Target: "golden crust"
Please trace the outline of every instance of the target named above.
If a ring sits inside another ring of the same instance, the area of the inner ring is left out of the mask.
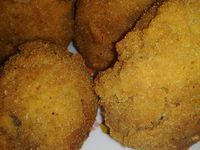
[[[130,30],[143,11],[156,0],[100,0],[102,1],[96,0],[78,0],[77,5],[76,15],[75,22],[75,41],[78,48],[80,52],[86,60],[86,64],[90,67],[99,70],[103,70],[110,66],[116,57],[116,54],[114,50],[114,44],[122,38],[126,32]]]
[[[96,116],[97,104],[97,98],[93,91],[92,80],[87,72],[80,55],[70,55],[66,49],[52,44],[40,41],[35,42],[30,42],[19,47],[20,51],[17,55],[13,56],[6,64],[0,76],[0,147],[6,150],[20,149],[38,149],[47,150],[51,149],[64,150],[78,150],[84,140],[88,135]]]
[[[143,30],[135,29],[126,36],[125,39],[117,44],[117,50],[120,56],[118,61],[115,65],[113,69],[110,69],[99,76],[96,81],[96,91],[102,100],[101,102],[105,110],[104,115],[106,124],[110,129],[110,135],[123,144],[139,149],[150,150],[181,150],[186,149],[194,143],[200,140],[200,62],[200,15],[199,11],[200,5],[200,0],[170,0],[162,5],[158,10],[155,17]]]
[[[25,42],[40,39],[49,41],[65,46],[69,43],[72,37],[74,25],[73,18],[73,11],[74,0],[16,0],[1,0],[0,3],[0,42],[5,44],[4,45],[8,44],[15,48],[19,45]],[[0,47],[0,54],[5,52],[5,58],[1,54],[0,62],[6,59],[8,55],[14,53],[9,51],[9,49],[5,49],[5,47]]]

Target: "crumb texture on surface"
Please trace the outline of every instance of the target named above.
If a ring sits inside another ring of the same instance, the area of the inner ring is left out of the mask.
[[[78,49],[86,61],[87,66],[91,67],[91,68],[99,70],[103,70],[109,67],[113,62],[116,58],[116,54],[114,45],[118,41],[133,27],[136,21],[145,10],[157,0],[78,0],[77,5],[75,20],[75,39],[76,45]]]
[[[36,42],[30,42],[19,47],[20,53],[14,56],[7,62],[0,75],[0,144],[1,150],[23,150],[21,149],[46,150],[52,149],[61,150],[78,150],[82,143],[88,135],[96,116],[97,103],[97,99],[93,91],[92,81],[89,75],[86,71],[86,67],[83,65],[83,61],[80,55],[70,55],[65,48],[61,47],[45,42],[38,41]]]
[[[159,7],[156,14],[148,25],[142,29],[135,28],[120,42],[117,45],[117,51],[119,55],[119,60],[115,65],[113,69],[109,69],[100,75],[96,80],[96,91],[101,99],[101,103],[105,110],[104,114],[105,118],[105,124],[109,127],[111,136],[118,141],[127,146],[147,150],[179,150],[186,149],[194,143],[200,140],[200,8],[200,0],[169,0]]]
[[[74,0],[0,0],[0,62],[5,60],[17,50],[16,47],[21,44],[26,43],[24,42],[40,39],[49,41],[65,46],[70,42],[73,34],[74,23],[73,18],[74,14],[73,13]]]

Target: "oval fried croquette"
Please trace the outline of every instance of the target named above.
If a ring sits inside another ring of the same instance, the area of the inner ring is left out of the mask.
[[[21,149],[48,150],[52,149],[61,150],[77,150],[88,135],[89,132],[95,119],[97,107],[97,98],[93,91],[93,87],[90,77],[86,71],[83,61],[79,55],[69,55],[66,49],[46,42],[36,41],[38,42],[30,42],[19,47],[20,51],[7,62],[0,76],[0,147],[6,150],[23,150]]]
[[[126,33],[133,27],[136,21],[144,11],[157,0],[78,0],[77,5],[75,20],[75,39],[76,45],[78,49],[86,61],[87,66],[97,70],[104,70],[110,66],[114,62],[116,58],[116,54],[114,49],[115,43],[121,39],[124,35]]]
[[[74,0],[0,0],[0,42],[0,46],[4,44],[5,45],[9,45],[13,48],[12,52],[9,47],[0,47],[0,62],[4,61],[8,57],[13,54],[17,46],[25,42],[39,39],[46,40],[65,46],[69,43],[72,37],[73,31],[73,12]]]
[[[111,136],[124,145],[138,149],[147,150],[183,150],[187,149],[194,143],[200,140],[200,15],[199,11],[200,5],[200,0],[169,0],[159,7],[155,17],[151,21],[145,28],[139,29],[135,29],[126,36],[122,41],[117,44],[117,50],[120,56],[118,61],[113,68],[108,70],[99,76],[96,82],[96,92],[101,98],[101,103],[104,108],[105,124],[109,127]]]

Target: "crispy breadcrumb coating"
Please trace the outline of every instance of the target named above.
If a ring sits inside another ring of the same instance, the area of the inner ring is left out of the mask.
[[[74,25],[73,16],[73,12],[74,0],[0,0],[0,63],[6,59],[16,51],[16,47],[21,44],[25,42],[39,39],[46,40],[65,46],[69,43],[72,37]],[[3,45],[9,45],[9,47],[1,46]],[[10,48],[11,46],[12,50]]]
[[[77,150],[88,135],[96,116],[97,104],[97,98],[94,93],[91,78],[87,72],[80,55],[70,55],[65,48],[48,43],[39,41],[40,42],[35,42],[27,43],[19,47],[20,53],[12,57],[6,64],[0,76],[0,147],[4,150],[20,150],[24,149],[43,150],[48,150],[52,149],[61,150]]]
[[[115,43],[121,39],[124,35],[126,33],[133,27],[136,21],[144,11],[146,9],[157,0],[78,0],[77,5],[75,20],[75,39],[76,45],[78,49],[86,61],[87,66],[97,70],[103,70],[110,66],[116,58],[116,54],[114,48]]]
[[[111,136],[124,145],[138,149],[149,150],[184,150],[188,148],[194,143],[200,140],[200,8],[200,0],[170,0],[161,5],[155,16],[145,28],[140,29],[136,28],[125,37],[122,41],[117,44],[117,50],[119,54],[119,60],[115,65],[113,69],[109,69],[100,75],[96,81],[96,92],[101,98],[101,103],[105,110],[104,114],[105,118],[105,124],[109,127]]]

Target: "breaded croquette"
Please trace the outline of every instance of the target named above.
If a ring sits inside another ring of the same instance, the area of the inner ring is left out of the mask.
[[[188,148],[194,143],[200,140],[200,15],[199,11],[200,5],[200,0],[170,0],[165,2],[158,9],[155,16],[142,28],[134,28],[122,41],[117,44],[117,51],[119,55],[119,60],[115,65],[113,69],[109,69],[100,75],[96,81],[96,91],[101,99],[101,103],[104,108],[105,124],[109,127],[111,136],[118,141],[126,146],[144,150],[184,150]]]
[[[70,55],[65,48],[45,42],[38,41],[27,43],[19,47],[19,53],[13,56],[5,65],[0,75],[0,144],[1,150],[23,150],[27,149],[40,150],[77,150],[88,135],[91,128],[95,120],[97,107],[97,98],[94,92],[91,78],[87,72],[82,59],[78,54],[74,55]]]
[[[86,61],[86,65],[94,69],[99,70],[103,70],[109,67],[116,60],[115,43],[121,39],[124,35],[126,33],[132,28],[137,20],[144,11],[157,0],[78,0],[77,5],[75,20],[75,39],[76,45],[78,49]]]
[[[74,13],[73,15],[74,9],[74,0],[16,0],[0,0],[0,63],[6,59],[11,55],[17,50],[17,46],[26,42],[39,39],[44,40],[51,41],[51,42],[65,46],[70,42],[73,34],[74,23],[73,19]]]

